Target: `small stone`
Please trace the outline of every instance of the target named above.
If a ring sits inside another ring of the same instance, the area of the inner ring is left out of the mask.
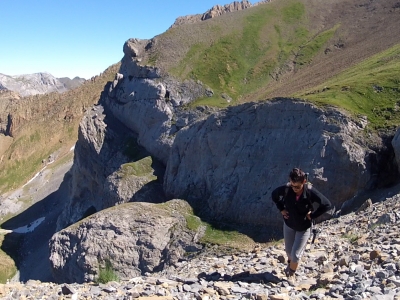
[[[370,252],[370,259],[373,260],[380,257],[381,253],[379,250],[374,250]]]
[[[76,290],[74,288],[67,284],[64,284],[61,288],[62,294],[65,295],[71,295],[76,293]]]

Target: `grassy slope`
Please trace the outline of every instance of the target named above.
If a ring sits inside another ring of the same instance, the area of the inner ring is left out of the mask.
[[[0,249],[0,283],[6,283],[7,279],[9,279],[13,277],[16,273],[17,269],[15,264],[12,258],[11,258],[4,252]],[[4,235],[0,232],[0,245],[1,245],[4,239]]]
[[[296,96],[320,103],[335,105],[345,109],[356,115],[361,114],[367,116],[372,128],[384,128],[398,124],[400,120],[397,111],[397,102],[399,98],[398,48],[400,37],[397,33],[396,26],[400,26],[400,15],[394,0],[389,0],[384,3],[360,3],[355,0],[323,1],[281,0],[226,15],[200,23],[183,25],[169,30],[156,38],[158,43],[150,56],[160,58],[155,63],[180,79],[190,78],[202,81],[213,89],[214,97],[199,99],[192,105],[209,105],[222,107],[249,101],[255,101],[275,96]],[[314,91],[322,90],[325,85],[331,87],[323,93],[308,93]],[[384,87],[383,92],[376,92],[372,86]],[[230,102],[221,97],[224,93],[234,100]],[[351,86],[345,92],[341,90],[343,86]]]
[[[366,115],[374,129],[392,127],[397,127],[400,123],[400,44],[397,45],[366,60],[342,72],[316,87],[311,90],[299,92],[295,94],[296,96],[314,101],[318,103],[340,106],[357,115]]]
[[[308,29],[304,5],[299,2],[290,0],[285,1],[285,5],[264,5],[237,13],[234,20],[230,19],[228,15],[224,16],[229,27],[233,20],[236,24],[229,33],[223,30],[217,21],[211,26],[209,38],[193,44],[188,50],[186,55],[177,65],[170,68],[171,73],[181,78],[189,78],[199,79],[214,90],[215,97],[206,99],[200,99],[197,104],[223,105],[220,95],[224,93],[237,100],[260,87],[271,79],[271,74],[284,65],[293,52],[298,50],[299,46],[308,44],[311,33]],[[322,33],[316,37],[316,41],[303,48],[302,63],[306,62],[319,47],[318,43],[329,37],[329,33]],[[165,33],[170,36],[174,33]]]
[[[24,123],[15,131],[13,140],[10,146],[5,152],[0,163],[0,194],[20,186],[30,178],[44,166],[42,162],[55,152],[60,156],[67,154],[76,141],[79,123],[85,110],[94,104],[97,103],[105,84],[113,79],[119,67],[119,63],[110,67],[100,76],[93,82],[88,81],[77,89],[61,94],[53,93],[40,96],[34,96],[26,98],[22,98],[20,102],[16,104],[13,114],[23,120]],[[24,112],[29,110],[29,114]]]

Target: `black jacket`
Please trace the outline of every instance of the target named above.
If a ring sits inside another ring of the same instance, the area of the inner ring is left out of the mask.
[[[277,188],[272,192],[272,199],[275,203],[279,211],[286,209],[289,214],[289,218],[284,220],[287,226],[297,231],[304,231],[311,227],[311,221],[306,216],[310,210],[311,212],[311,218],[314,219],[331,209],[331,204],[329,200],[311,185],[306,183],[304,186],[305,190],[301,195],[298,201],[296,201],[296,195],[290,185],[284,185]],[[318,206],[314,211],[313,207]]]

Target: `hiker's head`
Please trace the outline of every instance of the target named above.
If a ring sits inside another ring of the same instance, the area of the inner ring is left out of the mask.
[[[290,172],[289,177],[289,178],[291,186],[295,191],[300,190],[302,189],[304,184],[306,181],[306,175],[302,170],[298,168],[295,168]]]

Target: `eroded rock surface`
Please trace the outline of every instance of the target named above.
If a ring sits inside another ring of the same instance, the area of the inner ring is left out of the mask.
[[[91,214],[115,205],[133,201],[160,202],[165,201],[160,181],[162,181],[162,173],[157,172],[159,163],[151,158],[147,152],[137,144],[135,135],[127,130],[122,123],[110,116],[106,117],[102,106],[95,106],[85,115],[80,124],[77,143],[75,147],[74,163],[71,171],[72,177],[69,195],[69,200],[65,205],[63,212],[58,219],[57,226],[59,230],[66,227]]]
[[[165,266],[176,264],[179,258],[184,256],[187,251],[198,250],[197,240],[201,236],[200,232],[190,230],[187,228],[185,216],[191,213],[191,207],[183,200],[175,200],[162,204],[155,204],[139,202],[120,205],[100,212],[55,234],[50,241],[51,261],[54,277],[58,282],[79,282],[92,281],[99,273],[99,266],[104,267],[105,261],[110,261],[121,279],[127,279],[151,272],[161,271]]]
[[[279,220],[269,195],[274,188],[287,182],[289,173],[292,167],[297,166],[310,173],[310,181],[338,207],[346,200],[365,187],[370,178],[368,167],[368,157],[371,150],[364,146],[358,136],[362,128],[340,112],[333,110],[322,110],[308,103],[292,99],[278,99],[274,101],[245,104],[223,110],[182,130],[176,135],[167,165],[164,187],[168,197],[184,197],[196,208],[216,218],[251,225],[272,225]],[[337,187],[338,182],[345,184]]]

